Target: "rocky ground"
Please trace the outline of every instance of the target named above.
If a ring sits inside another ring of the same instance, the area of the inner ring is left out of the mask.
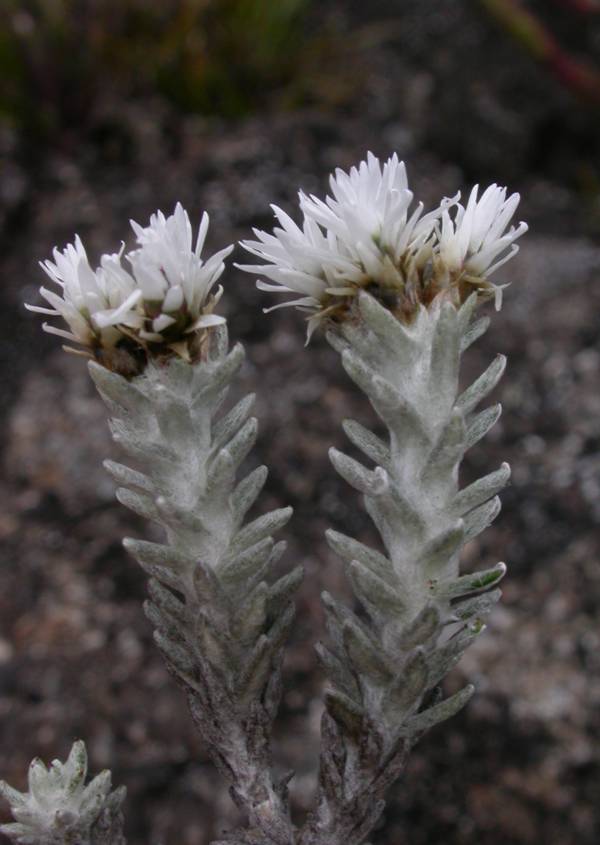
[[[291,113],[272,110],[235,123],[173,115],[162,103],[108,103],[121,129],[92,144],[73,141],[32,158],[7,131],[0,138],[1,176],[0,403],[3,455],[0,590],[0,773],[20,786],[31,756],[64,756],[76,736],[87,741],[93,768],[112,767],[116,782],[128,785],[127,830],[131,845],[200,845],[236,821],[224,788],[219,787],[178,692],[161,664],[141,609],[145,579],[119,545],[122,535],[149,536],[148,528],[115,503],[101,460],[116,453],[82,361],[64,354],[20,303],[34,300],[42,277],[36,263],[79,231],[95,254],[117,247],[131,217],[144,221],[157,206],[168,210],[180,199],[195,216],[206,207],[213,217],[209,246],[216,248],[270,222],[269,202],[291,207],[297,187],[322,192],[333,166],[348,167],[370,149],[383,157],[395,149],[407,162],[415,190],[427,203],[476,181],[507,183],[524,196],[520,214],[532,226],[511,269],[505,307],[469,356],[464,380],[477,374],[498,350],[509,354],[509,369],[496,394],[505,407],[501,422],[466,461],[465,479],[510,461],[514,472],[498,522],[466,550],[465,568],[508,561],[504,598],[489,627],[448,682],[449,691],[469,678],[479,691],[464,713],[432,732],[415,751],[403,781],[393,789],[384,828],[373,837],[374,845],[453,843],[464,845],[596,845],[600,831],[600,318],[600,207],[597,186],[598,121],[560,89],[466,1],[406,0],[401,18],[391,16],[391,3],[369,3],[369,15],[344,3],[332,9],[347,70],[337,88],[327,76],[312,103]],[[296,770],[293,805],[299,819],[309,806],[316,762],[321,682],[311,645],[324,633],[318,595],[323,588],[348,596],[340,562],[323,543],[324,528],[352,529],[368,541],[374,534],[355,497],[333,473],[326,458],[327,446],[343,444],[340,421],[348,415],[372,423],[372,413],[342,371],[336,356],[319,336],[305,349],[302,316],[288,310],[264,317],[265,295],[256,292],[251,279],[231,269],[224,301],[232,335],[245,343],[248,359],[237,387],[240,393],[257,389],[261,433],[254,458],[272,468],[261,508],[294,505],[286,564],[305,565],[277,740],[279,764]]]

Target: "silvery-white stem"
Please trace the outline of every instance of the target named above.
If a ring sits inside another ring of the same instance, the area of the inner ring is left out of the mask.
[[[28,793],[21,793],[0,781],[0,794],[9,802],[15,822],[0,827],[1,832],[20,845],[125,845],[126,841],[122,832],[123,822],[121,808],[125,795],[125,788],[121,787],[111,792],[111,773],[107,770],[98,775],[86,786],[87,764],[87,755],[84,743],[78,740],[73,746],[66,762],[54,761],[48,770],[39,758],[32,761],[28,773]]]
[[[271,774],[270,734],[280,699],[284,643],[294,615],[293,594],[303,574],[299,568],[270,585],[266,578],[286,546],[270,537],[290,519],[291,508],[276,510],[244,523],[266,479],[267,469],[260,466],[236,484],[236,471],[254,444],[258,425],[250,415],[254,397],[246,397],[225,414],[220,412],[230,383],[244,360],[241,345],[228,352],[226,330],[220,327],[210,333],[205,358],[193,366],[175,357],[162,364],[150,362],[144,372],[130,381],[92,362],[90,372],[111,414],[111,434],[135,464],[135,469],[109,460],[105,466],[120,486],[116,495],[125,506],[165,528],[165,544],[128,539],[124,543],[150,577],[146,613],[155,630],[155,639],[173,675],[185,690],[194,719],[218,768],[229,782],[232,799],[249,814],[250,829],[243,834],[274,845],[291,845],[293,835],[288,812],[286,782],[274,783]]]
[[[503,374],[505,359],[500,355],[466,391],[459,393],[459,367],[462,352],[487,329],[488,319],[474,319],[475,293],[460,307],[437,301],[419,311],[413,323],[404,325],[371,295],[362,292],[353,315],[328,336],[350,377],[367,395],[389,434],[384,441],[353,420],[343,424],[350,441],[376,465],[372,470],[335,449],[329,455],[339,475],[364,495],[365,506],[381,535],[385,553],[366,547],[357,540],[334,531],[328,533],[329,544],[346,562],[351,586],[369,618],[365,620],[324,594],[331,645],[318,648],[329,682],[323,724],[318,807],[299,838],[302,845],[361,845],[383,812],[385,791],[401,771],[410,748],[426,730],[457,712],[473,693],[470,686],[443,701],[438,685],[484,628],[482,620],[501,596],[496,585],[505,573],[505,564],[471,575],[459,575],[459,550],[489,524],[500,511],[499,491],[510,477],[507,464],[459,491],[458,469],[466,450],[480,440],[500,416],[500,406],[475,410]]]

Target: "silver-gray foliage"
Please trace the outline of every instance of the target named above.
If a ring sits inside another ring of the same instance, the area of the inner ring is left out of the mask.
[[[526,223],[507,229],[520,198],[495,185],[471,191],[466,207],[452,197],[424,216],[422,203],[412,210],[405,168],[394,154],[383,167],[371,153],[358,167],[335,173],[326,202],[301,194],[302,229],[277,207],[278,228],[243,244],[266,264],[241,267],[269,278],[263,289],[301,294],[289,303],[309,312],[309,335],[317,325],[330,326],[329,338],[350,377],[367,395],[387,432],[383,440],[354,420],[343,424],[350,441],[374,467],[332,448],[330,458],[337,472],[360,493],[383,542],[383,552],[367,547],[356,539],[331,530],[327,540],[343,559],[362,612],[357,613],[324,595],[330,639],[317,648],[329,681],[323,717],[319,785],[315,809],[300,831],[290,821],[286,777],[276,780],[272,773],[270,739],[280,699],[284,644],[294,616],[293,596],[302,576],[300,567],[273,582],[272,571],[285,546],[271,538],[291,517],[289,507],[245,521],[265,482],[266,469],[260,466],[237,483],[235,474],[257,438],[250,396],[223,412],[228,389],[244,358],[239,344],[229,351],[224,319],[212,312],[223,290],[209,293],[222,273],[230,246],[205,261],[200,257],[209,219],[204,214],[195,244],[188,215],[179,204],[169,218],[157,211],[146,229],[134,224],[139,248],[128,255],[133,275],[121,264],[121,253],[104,256],[94,271],[79,239],[42,266],[63,294],[40,290],[50,307],[29,306],[35,311],[63,318],[70,331],[48,324],[44,328],[83,347],[78,352],[91,358],[90,373],[110,412],[112,435],[127,455],[128,463],[105,462],[122,504],[164,529],[164,542],[124,541],[149,576],[149,599],[144,606],[169,669],[185,691],[193,717],[238,806],[248,814],[248,828],[227,834],[218,845],[361,845],[382,815],[387,787],[400,775],[412,745],[431,727],[458,711],[473,693],[470,686],[444,700],[439,684],[484,628],[483,620],[498,600],[505,564],[474,574],[459,574],[460,549],[494,520],[500,508],[498,493],[510,478],[507,464],[460,490],[458,474],[463,455],[497,422],[500,406],[476,410],[501,377],[505,362],[500,355],[467,390],[459,392],[460,355],[487,330],[488,318],[475,318],[476,303],[493,296],[499,308],[503,289],[488,278],[515,253]],[[85,748],[78,742],[65,766],[56,762],[50,772],[34,760],[27,796],[3,785],[17,822],[4,830],[23,845],[122,845],[120,791],[110,793],[110,774],[104,772],[85,789]]]
[[[220,412],[231,381],[243,362],[243,348],[237,344],[229,353],[226,330],[221,326],[211,332],[205,359],[194,365],[173,357],[162,363],[150,361],[142,374],[129,381],[95,363],[89,363],[91,375],[111,414],[111,434],[135,464],[135,468],[108,460],[105,467],[120,486],[116,494],[121,503],[165,529],[165,544],[127,539],[124,544],[150,577],[145,612],[155,630],[155,639],[172,673],[187,694],[191,712],[213,759],[229,783],[233,800],[248,813],[250,825],[246,841],[288,844],[292,837],[287,801],[287,781],[275,782],[271,774],[270,734],[281,696],[281,670],[285,640],[294,616],[293,595],[303,575],[300,567],[272,583],[266,579],[286,546],[270,536],[284,526],[291,514],[290,507],[273,511],[246,523],[245,516],[259,495],[268,472],[260,466],[236,484],[236,471],[256,441],[257,423],[250,415],[254,397],[245,397],[226,413]]]
[[[483,629],[483,620],[501,596],[497,585],[505,573],[504,563],[475,574],[459,575],[459,550],[495,519],[501,506],[497,494],[510,477],[507,465],[459,490],[458,473],[463,454],[486,434],[500,416],[500,406],[475,410],[501,377],[505,361],[500,355],[468,389],[459,393],[459,368],[462,352],[487,329],[487,318],[474,318],[476,294],[459,307],[438,302],[419,310],[413,323],[402,323],[368,293],[361,293],[349,319],[331,329],[329,337],[350,377],[366,393],[388,433],[383,440],[354,420],[343,423],[351,443],[375,465],[372,469],[334,448],[329,455],[338,473],[364,496],[366,508],[383,539],[384,554],[342,533],[328,531],[328,543],[346,561],[349,579],[366,615],[358,615],[327,594],[323,595],[331,643],[317,648],[329,682],[323,718],[317,807],[299,831],[290,821],[286,777],[276,782],[271,772],[270,737],[281,694],[283,646],[294,615],[293,596],[301,577],[300,567],[271,584],[267,578],[285,546],[270,537],[290,518],[289,507],[244,522],[267,477],[263,466],[236,483],[236,471],[256,440],[256,420],[250,416],[253,396],[244,398],[225,414],[221,409],[230,383],[244,360],[240,345],[228,352],[225,328],[211,331],[204,360],[192,366],[179,358],[149,362],[143,373],[130,380],[91,362],[90,373],[111,414],[111,433],[136,466],[106,461],[106,468],[119,485],[120,502],[165,529],[165,543],[126,539],[125,545],[150,577],[146,612],[168,666],[186,693],[194,719],[218,768],[229,782],[232,799],[248,814],[248,827],[225,836],[220,845],[361,845],[381,816],[387,789],[400,774],[412,746],[429,728],[455,714],[473,694],[470,685],[444,701],[439,684]],[[34,760],[30,776],[31,797],[2,786],[17,821],[3,830],[24,845],[119,845],[122,841],[120,807],[123,791],[110,793],[110,773],[97,777],[83,794],[85,749],[79,742],[64,767],[56,763],[49,773]]]
[[[122,830],[123,822],[121,808],[125,795],[124,786],[111,792],[111,773],[107,770],[98,775],[86,786],[85,781],[87,773],[87,755],[84,743],[78,740],[73,746],[66,763],[54,760],[48,770],[40,759],[33,760],[29,769],[27,793],[22,793],[0,781],[0,794],[9,802],[15,822],[0,827],[1,832],[20,845],[126,845]]]
[[[497,494],[510,477],[507,465],[460,490],[457,473],[465,451],[484,436],[501,414],[499,405],[480,412],[475,409],[501,378],[506,360],[500,355],[468,389],[459,393],[459,367],[462,352],[487,329],[487,318],[474,319],[476,293],[458,308],[450,303],[421,307],[413,323],[403,324],[373,297],[362,292],[352,317],[328,335],[350,377],[366,394],[389,434],[384,441],[355,421],[343,424],[350,441],[375,464],[374,470],[333,448],[329,454],[335,469],[353,487],[364,495],[365,506],[382,538],[386,553],[381,553],[348,536],[330,530],[329,544],[346,562],[352,589],[367,615],[364,619],[325,593],[324,598],[331,644],[317,647],[330,684],[323,718],[318,806],[298,841],[303,845],[361,845],[383,812],[385,791],[402,771],[409,749],[431,727],[455,714],[472,695],[471,686],[443,700],[439,683],[483,630],[483,620],[501,596],[496,586],[506,571],[504,564],[472,575],[459,575],[459,550],[493,521],[501,508]]]

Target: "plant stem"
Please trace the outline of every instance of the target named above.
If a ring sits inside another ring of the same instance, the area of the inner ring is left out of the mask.
[[[459,492],[457,472],[465,451],[482,437],[499,417],[499,405],[476,415],[474,408],[496,384],[505,366],[501,355],[471,387],[459,395],[459,368],[462,351],[486,330],[488,319],[472,321],[476,294],[460,308],[437,300],[427,309],[422,307],[412,324],[404,325],[372,297],[363,292],[352,318],[329,336],[348,374],[368,397],[389,434],[385,442],[354,421],[343,424],[351,442],[377,464],[373,471],[335,449],[329,455],[342,477],[364,495],[365,506],[383,540],[385,555],[337,532],[328,532],[329,544],[345,559],[353,590],[367,614],[368,622],[324,594],[331,644],[318,650],[330,683],[323,720],[318,805],[299,838],[301,845],[361,845],[383,812],[385,791],[401,772],[410,748],[428,728],[452,715],[464,705],[473,691],[470,686],[442,702],[439,683],[483,629],[482,620],[500,597],[500,590],[487,591],[505,574],[503,563],[486,573],[459,577],[459,550],[494,519],[500,507],[496,494],[510,477],[507,465]]]
[[[299,568],[269,586],[265,578],[286,547],[270,537],[289,520],[291,508],[272,511],[244,525],[245,515],[255,501],[266,479],[266,468],[259,467],[236,485],[235,472],[254,444],[257,430],[256,420],[249,416],[254,397],[246,397],[226,414],[219,414],[231,381],[241,366],[244,351],[238,344],[228,354],[226,332],[221,327],[212,333],[204,360],[193,366],[177,358],[162,365],[150,363],[144,373],[130,381],[93,363],[90,372],[110,411],[113,437],[136,463],[136,469],[107,461],[106,468],[121,486],[116,494],[122,504],[165,528],[166,544],[127,539],[124,544],[150,576],[146,613],[155,629],[155,639],[173,675],[186,692],[193,717],[217,766],[229,783],[233,801],[247,812],[250,824],[246,837],[260,834],[260,841],[274,845],[290,845],[293,841],[285,784],[276,784],[271,775],[270,737],[281,694],[281,671],[284,643],[294,615],[292,596],[303,574]]]

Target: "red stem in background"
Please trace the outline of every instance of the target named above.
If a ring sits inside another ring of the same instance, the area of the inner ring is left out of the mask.
[[[572,9],[582,14],[596,14],[600,13],[600,3],[596,0],[554,0],[555,4]]]
[[[578,59],[565,51],[551,32],[534,14],[523,6],[520,0],[479,0],[480,4],[495,17],[497,21],[539,61],[546,66],[554,76],[580,98],[596,106],[600,106],[600,70],[595,66]],[[590,6],[593,0],[562,0],[563,5],[585,4]]]

